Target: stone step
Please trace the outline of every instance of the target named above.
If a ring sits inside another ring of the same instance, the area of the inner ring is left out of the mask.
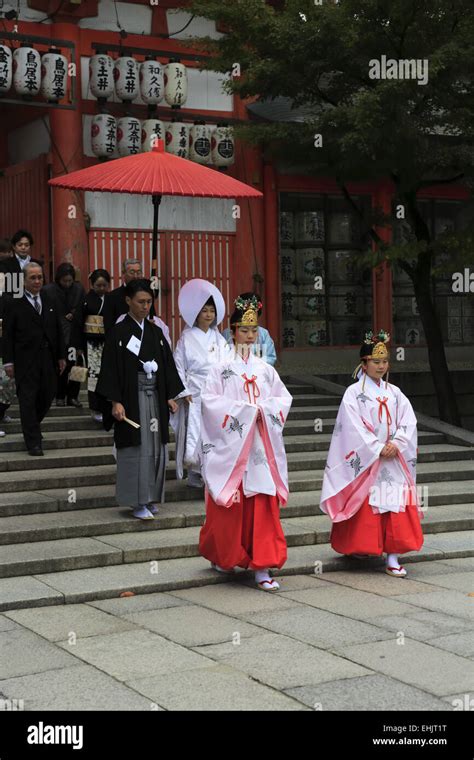
[[[332,433],[335,422],[337,409],[334,409],[331,415],[323,417],[315,406],[309,413],[305,410],[303,418],[295,417],[292,410],[285,426],[284,433],[285,437],[293,435],[307,435],[315,433],[315,421],[320,420],[316,428],[319,435]],[[56,439],[66,432],[75,431],[89,431],[93,434],[104,434],[102,425],[93,421],[89,414],[74,417],[52,418],[46,417],[41,426],[45,439],[52,438]],[[1,427],[8,434],[0,440],[0,452],[5,441],[9,440],[11,436],[21,434],[21,425],[18,419]],[[434,432],[425,424],[418,424],[418,431]],[[170,431],[170,440],[173,440],[173,431]]]
[[[96,484],[76,487],[72,492],[65,488],[43,489],[39,491],[22,491],[6,493],[0,493],[0,521],[5,518],[26,515],[85,511],[93,513],[104,508],[117,508],[115,500],[115,485],[112,483],[103,485]],[[432,482],[428,484],[428,505],[433,506],[463,503],[474,503],[474,477],[473,479]],[[185,504],[187,511],[194,512],[203,502],[203,492],[199,489],[189,488],[176,481],[168,481],[166,489],[166,504],[164,508],[168,510],[172,506],[181,510]],[[320,498],[321,478],[318,486],[311,489],[311,481],[303,480],[299,482],[292,481],[290,499],[310,500],[312,503],[319,504]],[[297,488],[301,484],[304,488]],[[91,521],[96,520],[91,516]]]
[[[88,417],[92,416],[87,406],[83,404],[82,408],[77,408],[73,406],[56,407],[53,401],[53,404],[50,408],[47,415],[48,418],[58,418],[71,417],[75,418],[84,416]],[[7,413],[15,421],[19,421],[20,417],[20,413],[18,404],[14,402],[10,407]]]
[[[110,534],[103,534],[96,538],[84,537],[2,545],[0,553],[0,578],[56,572],[96,567],[105,567],[109,565],[184,558],[199,555],[199,526]],[[283,518],[282,523],[288,547],[329,543],[331,523],[326,515],[292,518]],[[425,535],[473,530],[474,520],[472,509],[464,510],[459,506],[457,519],[450,519],[439,509],[431,511],[423,526]]]
[[[83,448],[107,446],[111,447],[113,442],[112,432],[107,432],[101,428],[96,430],[75,430],[59,431],[56,433],[48,432],[44,435],[43,444],[44,450],[48,452],[59,449]],[[21,433],[10,433],[8,424],[5,428],[6,436],[0,440],[0,458],[7,452],[21,452],[25,453],[24,439]]]
[[[77,431],[103,431],[102,425],[93,421],[89,414],[76,415],[76,416],[52,417],[48,415],[42,422],[41,427],[43,434],[74,430]],[[17,434],[22,432],[21,424],[17,415],[16,415],[11,423],[4,424],[2,428],[6,433],[6,438],[10,434]]]
[[[102,464],[87,468],[87,454],[80,458],[85,463],[81,466],[55,467],[47,468],[48,460],[46,456],[40,460],[45,466],[38,465],[37,469],[29,471],[28,485],[30,491],[41,491],[45,489],[63,488],[66,499],[72,489],[82,486],[90,486],[111,484],[115,482],[116,464]],[[303,461],[301,454],[288,454],[290,490],[296,491],[307,490],[316,490],[321,487],[323,471],[322,466],[317,469],[314,459],[319,457],[319,462],[324,464],[323,452],[311,452],[312,459]],[[417,482],[421,484],[449,480],[472,480],[474,476],[474,461],[472,460],[421,463],[417,468]],[[13,493],[24,490],[24,480],[17,471],[0,472],[0,494]],[[166,478],[172,488],[181,489],[182,498],[186,498],[186,492],[194,490],[187,487],[183,481],[177,482],[175,478],[175,469],[172,462],[167,467]],[[102,456],[112,459],[109,453]],[[298,468],[310,466],[311,470]]]
[[[55,449],[50,451],[45,446],[45,456],[36,460],[34,464],[36,471],[52,469],[60,467],[66,468],[75,467],[92,467],[116,463],[112,451],[112,443],[109,439],[106,446]],[[291,438],[286,447],[289,471],[297,471],[305,469],[316,470],[324,469],[326,464],[328,443],[325,447],[317,448],[310,448],[306,440],[301,447],[293,447]],[[462,461],[474,459],[474,448],[463,447],[445,443],[419,446],[418,463],[449,461]],[[8,456],[0,460],[0,473],[7,472],[17,472],[25,470],[31,471],[32,459],[25,451],[19,452],[9,452]],[[175,456],[175,444],[171,443],[169,449],[169,477],[173,477],[173,472]],[[320,443],[319,436],[313,435],[315,445]]]
[[[89,412],[85,409],[77,410],[73,407],[62,408],[52,408],[46,417],[42,424],[43,432],[49,429],[60,430],[62,429],[69,430],[73,427],[79,429],[98,429],[99,424],[93,421]],[[314,420],[315,418],[326,419],[335,419],[338,409],[338,405],[332,405],[325,403],[308,406],[296,406],[291,408],[289,417],[292,421],[303,420]],[[21,425],[18,413],[12,413],[13,422],[7,423],[8,430],[13,433],[21,432]],[[90,426],[88,428],[80,427],[86,423]]]
[[[330,396],[315,394],[297,394],[293,396],[292,409],[298,407],[317,407],[338,406],[340,402],[340,398],[336,396]],[[90,417],[91,413],[84,399],[80,399],[83,405],[81,409],[73,406],[58,407],[53,404],[48,411],[47,417],[61,419],[65,417]],[[18,422],[20,418],[19,404],[15,403],[9,407],[8,415]]]
[[[23,514],[0,518],[0,546],[20,543],[100,536],[107,534],[140,533],[161,530],[184,528],[199,526],[204,523],[205,511],[204,500],[193,502],[184,502],[166,503],[161,507],[159,516],[153,521],[140,521],[132,518],[130,508],[111,507],[30,514],[27,519]],[[460,530],[474,527],[474,506],[473,501],[457,504],[439,502],[433,506],[429,500],[429,507],[424,519],[424,531],[434,532],[433,521],[443,526],[443,530]],[[291,493],[287,504],[281,511],[282,520],[301,518],[321,517],[327,520],[319,508],[320,492]]]
[[[302,395],[319,396],[323,399],[329,398],[332,399],[337,399],[341,398],[337,395],[314,390],[312,385],[288,383],[281,374],[280,377],[286,386],[288,390],[293,396],[298,395]],[[79,394],[79,399],[83,405],[87,408],[88,402],[88,393],[86,389],[82,387]],[[18,401],[15,399],[10,408],[18,408]],[[55,402],[53,400],[53,406],[55,406]]]
[[[245,571],[233,576],[227,576],[212,570],[208,562],[201,557],[190,557],[158,560],[157,565],[151,565],[150,561],[123,563],[114,562],[123,550],[103,543],[102,554],[109,560],[109,564],[105,566],[10,577],[0,579],[0,611],[23,608],[70,603],[90,602],[119,597],[125,590],[139,594],[188,588],[231,581],[253,584],[253,573]],[[381,559],[358,561],[338,556],[327,543],[290,547],[288,561],[275,575],[283,577],[282,585],[284,589],[284,577],[292,574],[330,572],[371,566],[376,572],[383,563]],[[430,534],[426,537],[424,546],[420,552],[403,555],[404,565],[417,561],[438,560],[474,556],[473,532],[468,531]],[[81,562],[92,549],[84,544],[82,553],[78,551]]]
[[[58,449],[87,448],[91,447],[112,446],[112,433],[101,430],[95,431],[65,431],[60,434],[53,435],[49,433],[45,435],[43,443],[45,451],[51,452]],[[328,433],[314,433],[286,436],[286,429],[284,433],[286,450],[288,453],[296,451],[310,451],[327,450],[332,436]],[[0,440],[0,457],[6,452],[25,452],[24,440],[22,434],[9,434]],[[420,431],[418,436],[419,444],[424,445],[443,443],[445,438],[442,433]],[[170,459],[174,459],[175,444],[172,440],[168,447]]]
[[[292,408],[304,406],[326,406],[330,405],[338,407],[342,397],[331,395],[323,395],[311,393],[292,394],[293,396]]]

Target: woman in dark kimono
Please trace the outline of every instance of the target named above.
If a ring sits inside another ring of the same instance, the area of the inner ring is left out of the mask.
[[[87,387],[88,391],[88,402],[94,421],[102,423],[101,404],[95,391],[100,371],[105,336],[104,323],[104,314],[111,279],[108,271],[104,269],[96,269],[89,276],[91,288],[78,310],[76,323],[77,331],[76,345],[79,354],[85,354],[88,371]]]
[[[44,290],[55,302],[60,317],[64,338],[68,353],[66,370],[59,376],[56,398],[56,406],[66,406],[66,396],[68,406],[83,407],[78,398],[80,389],[80,383],[68,379],[71,368],[76,364],[76,355],[73,323],[76,317],[76,311],[85,297],[85,291],[81,283],[75,281],[75,268],[70,264],[66,262],[60,264],[57,269],[54,283],[45,286]]]
[[[96,392],[109,402],[104,408],[104,426],[107,431],[114,425],[114,438],[117,454],[116,498],[119,505],[133,507],[133,517],[151,520],[158,511],[158,504],[164,501],[167,454],[166,445],[169,440],[169,412],[175,413],[178,407],[174,400],[184,389],[175,365],[171,350],[161,328],[148,320],[153,294],[148,281],[136,280],[128,283],[125,288],[129,312],[122,321],[114,325],[106,335],[100,372]]]

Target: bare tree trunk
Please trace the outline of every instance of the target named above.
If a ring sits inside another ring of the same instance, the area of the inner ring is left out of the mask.
[[[437,398],[440,419],[457,426],[461,426],[461,421],[451,375],[448,367],[439,319],[432,298],[429,276],[419,276],[414,278],[414,287],[417,304],[426,339],[430,367]]]
[[[431,276],[433,252],[429,246],[431,242],[429,230],[417,206],[416,199],[416,192],[404,192],[402,196],[412,223],[413,230],[418,241],[425,241],[428,247],[418,255],[416,265],[405,267],[413,282],[416,300],[425,335],[430,367],[437,398],[440,419],[456,426],[461,426],[461,420],[453,385],[447,362],[444,343],[439,319],[433,300],[431,289]]]

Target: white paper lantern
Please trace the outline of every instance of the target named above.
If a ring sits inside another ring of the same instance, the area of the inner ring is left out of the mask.
[[[117,148],[120,156],[125,156],[139,153],[141,148],[141,123],[137,118],[131,117],[123,117],[117,120]]]
[[[139,82],[138,63],[134,58],[127,56],[122,56],[115,61],[114,70],[115,90],[118,97],[125,102],[135,100],[139,94]]]
[[[182,158],[189,158],[189,125],[178,121],[173,121],[168,126],[166,130],[166,151]]]
[[[89,84],[90,90],[93,96],[101,100],[105,100],[112,96],[114,91],[114,63],[112,58],[108,55],[100,53],[91,57],[89,61]]]
[[[10,90],[12,82],[13,70],[13,62],[11,50],[5,45],[0,45],[0,94],[4,94]]]
[[[204,122],[196,122],[190,127],[189,146],[189,158],[194,161],[201,164],[206,164],[210,163],[211,153],[211,144],[210,127],[206,126]]]
[[[68,70],[68,62],[65,56],[61,54],[57,48],[50,48],[48,52],[42,56],[41,67],[42,76],[41,89],[41,95],[49,102],[54,103],[64,98],[66,94],[66,85]]]
[[[212,163],[219,167],[224,167],[232,165],[235,159],[235,142],[232,128],[226,125],[218,125],[213,131],[211,135],[211,153]]]
[[[111,156],[115,153],[117,140],[117,127],[115,118],[111,115],[107,114],[98,114],[93,117],[91,124],[91,143],[93,154],[101,158]]]
[[[140,66],[139,72],[140,90],[141,97],[144,102],[149,105],[155,105],[161,102],[164,96],[164,83],[163,68],[159,62],[148,57]]]
[[[38,51],[31,47],[27,43],[23,43],[20,47],[15,49],[13,56],[13,82],[15,91],[19,94],[28,98],[38,94],[40,90],[41,80],[41,57]]]
[[[173,107],[181,107],[186,101],[188,88],[186,67],[177,60],[173,59],[165,67],[164,75],[165,97],[167,104]]]
[[[150,119],[142,121],[142,131],[141,136],[142,152],[150,152],[158,139],[165,140],[165,129],[164,124],[162,121],[155,119]]]

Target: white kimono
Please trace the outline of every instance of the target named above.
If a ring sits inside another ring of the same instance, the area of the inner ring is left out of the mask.
[[[245,497],[261,493],[276,495],[282,505],[286,504],[288,496],[288,479],[287,462],[283,439],[283,430],[293,399],[275,369],[252,353],[246,363],[234,350],[231,358],[212,367],[209,372],[201,397],[201,433],[197,448],[202,470],[202,476],[213,500],[219,505],[229,507],[241,482]],[[257,424],[257,409],[261,410],[262,422]]]
[[[413,503],[418,503],[416,496],[417,422],[412,406],[406,396],[395,386],[381,381],[380,386],[366,375],[364,390],[362,377],[345,391],[339,410],[331,441],[323,482],[320,507],[335,522],[348,519],[356,513],[369,494],[369,503],[375,513],[404,511],[409,494]],[[394,459],[380,458],[380,453],[387,442],[393,442],[400,452]]]
[[[178,372],[185,388],[178,398],[192,395],[193,401],[189,404],[183,400],[179,402],[179,410],[169,419],[176,436],[176,472],[179,479],[183,479],[183,462],[196,465],[197,461],[194,455],[199,435],[201,412],[201,392],[210,369],[214,364],[231,355],[232,351],[223,337],[216,328],[210,328],[205,332],[196,326],[191,328],[187,326],[183,331],[178,341],[173,355]]]

